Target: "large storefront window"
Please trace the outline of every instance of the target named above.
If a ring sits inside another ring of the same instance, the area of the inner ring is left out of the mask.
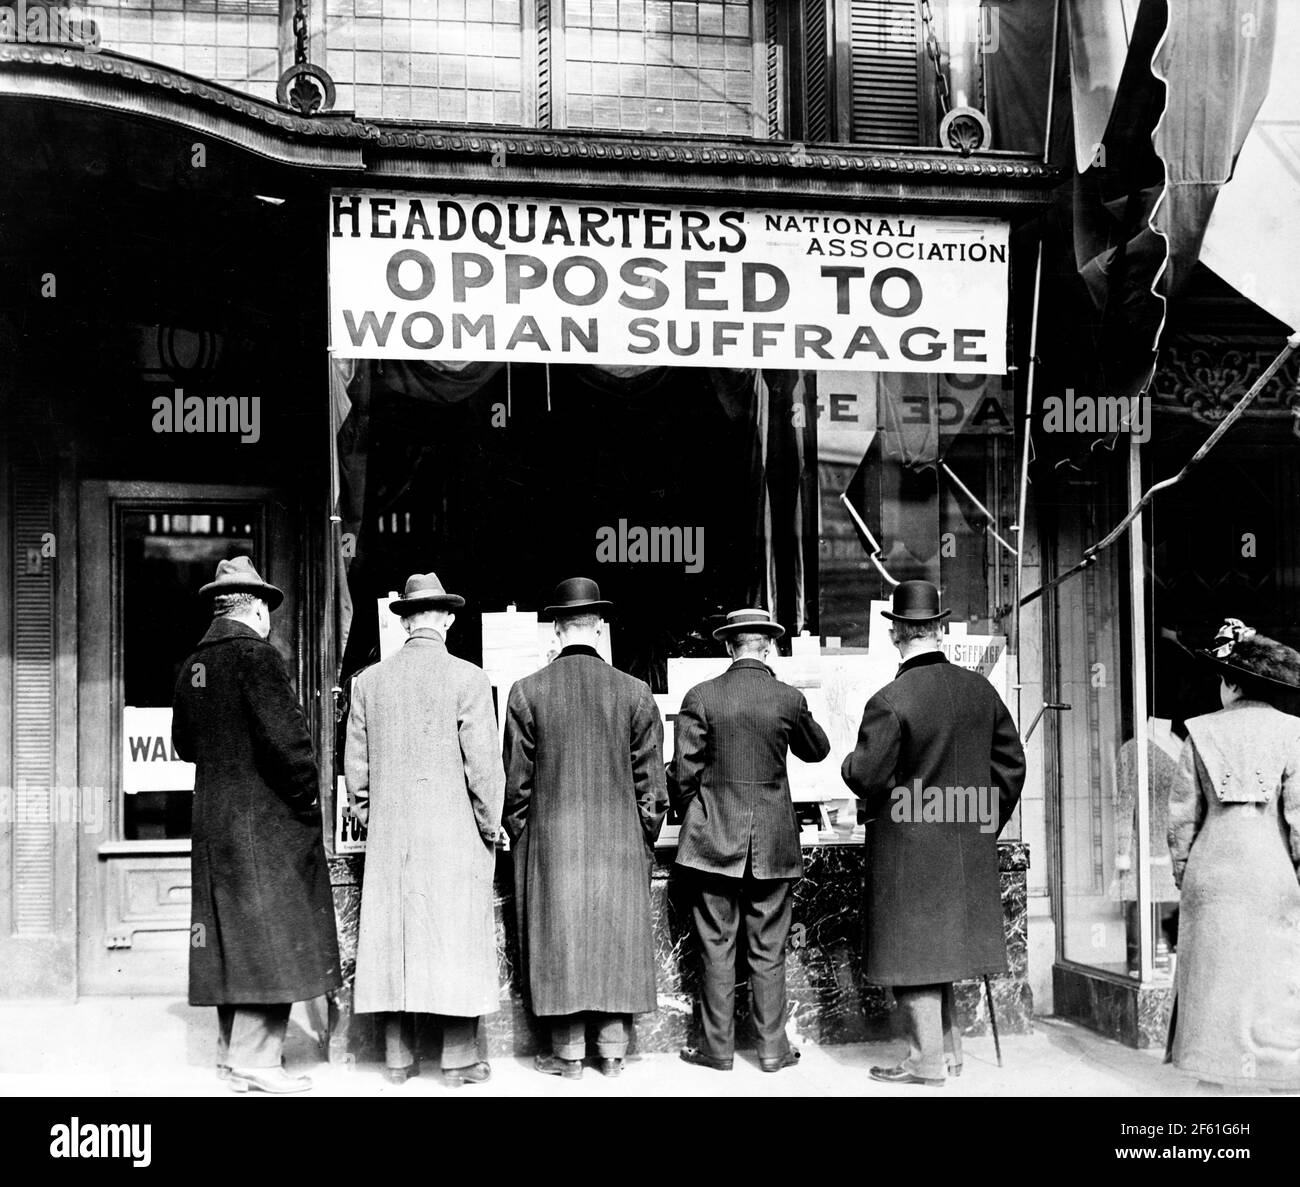
[[[830,734],[834,759],[792,775],[797,803],[845,805],[838,760],[852,749],[866,698],[894,677],[899,661],[882,614],[897,583],[922,577],[937,583],[951,613],[944,644],[950,659],[984,675],[1011,701],[1009,642],[1014,611],[1016,472],[1011,378],[1005,377],[1008,264],[1007,225],[995,219],[641,205],[618,201],[336,192],[331,199],[331,314],[340,483],[341,560],[346,573],[340,683],[403,643],[386,603],[412,573],[432,570],[467,601],[448,639],[449,650],[484,667],[498,694],[549,661],[550,625],[537,618],[557,580],[593,576],[617,609],[610,629],[611,663],[650,685],[668,725],[685,690],[725,667],[727,651],[712,633],[730,609],[763,606],[787,629],[774,667],[803,690]],[[827,832],[830,819],[809,808],[811,833]]]
[[[1065,960],[1124,977],[1140,975],[1139,883],[1151,875],[1138,845],[1137,808],[1139,770],[1131,697],[1132,648],[1129,615],[1129,559],[1123,546],[1102,552],[1097,562],[1055,589],[1052,622],[1056,660],[1057,700],[1072,707],[1057,719],[1059,804],[1058,827],[1062,897],[1060,908],[1061,950]],[[1125,504],[1127,453],[1097,450],[1087,473],[1063,478],[1056,530],[1056,567],[1061,572],[1076,563],[1087,549],[1109,531]]]

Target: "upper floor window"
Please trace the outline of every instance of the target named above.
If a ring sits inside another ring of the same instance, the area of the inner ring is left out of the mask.
[[[987,0],[308,0],[311,54],[335,79],[336,109],[366,118],[546,128],[596,129],[889,145],[937,145],[943,113],[953,106],[985,107],[983,36],[996,7]],[[294,59],[294,0],[103,0],[94,7],[103,46],[197,74],[273,101],[279,72]]]
[[[559,0],[560,22],[557,40],[561,63],[555,74],[562,90],[556,122],[559,126],[667,133],[763,134],[756,126],[756,110],[764,95],[755,82],[764,59],[755,60],[755,13],[761,17],[763,4],[742,0],[701,0],[692,3],[664,0]]]
[[[277,81],[282,68],[280,56],[281,0],[96,0],[86,10],[98,24],[103,47],[185,71],[247,92],[267,101],[275,102]]]
[[[337,106],[363,116],[427,121],[519,125],[532,123],[533,49],[525,35],[524,6],[530,9],[529,35],[533,32],[531,0],[325,0],[325,66],[338,86]],[[530,74],[525,86],[525,63]]]

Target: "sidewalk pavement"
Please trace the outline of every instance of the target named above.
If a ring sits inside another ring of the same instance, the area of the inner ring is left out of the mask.
[[[675,1054],[655,1053],[629,1059],[621,1078],[607,1079],[589,1064],[581,1081],[566,1081],[534,1072],[531,1058],[495,1054],[491,1082],[453,1090],[442,1086],[436,1067],[398,1087],[385,1083],[379,1064],[330,1064],[323,1062],[303,1006],[295,1006],[284,1054],[290,1070],[312,1075],[315,1096],[543,1096],[560,1098],[642,1096],[1050,1096],[1163,1097],[1200,1095],[1195,1078],[1162,1063],[1162,1051],[1134,1050],[1068,1022],[1038,1018],[1033,1035],[1003,1037],[1004,1068],[997,1068],[991,1037],[966,1040],[963,1075],[940,1088],[884,1085],[868,1078],[871,1065],[896,1063],[905,1051],[901,1042],[824,1046],[803,1042],[801,1064],[775,1074],[762,1073],[753,1052],[738,1052],[734,1070],[728,1074],[683,1064]],[[226,1096],[231,1092],[214,1074],[216,1011],[164,997],[84,997],[75,1005],[0,1005],[0,1096]]]

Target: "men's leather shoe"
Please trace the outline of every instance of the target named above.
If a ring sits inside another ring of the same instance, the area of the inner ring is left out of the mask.
[[[869,1073],[872,1079],[891,1084],[918,1084],[932,1086],[943,1086],[945,1082],[943,1078],[928,1078],[917,1076],[902,1065],[897,1065],[892,1067],[872,1067]]]
[[[443,1069],[442,1074],[443,1081],[446,1086],[455,1088],[467,1084],[478,1084],[486,1082],[491,1078],[491,1072],[490,1065],[485,1061],[480,1061],[473,1064],[454,1069]]]
[[[688,1063],[721,1071],[730,1071],[733,1067],[733,1058],[721,1058],[710,1056],[696,1048],[687,1046],[679,1051],[680,1059]]]
[[[383,1070],[384,1079],[391,1084],[398,1085],[403,1084],[407,1080],[420,1074],[420,1066],[417,1061],[411,1064],[395,1068],[386,1066]]]
[[[621,1057],[611,1058],[606,1058],[602,1057],[600,1061],[600,1069],[603,1075],[610,1078],[615,1078],[622,1074],[623,1068],[623,1060]]]
[[[294,1076],[287,1073],[283,1067],[243,1069],[231,1067],[230,1071],[229,1086],[233,1092],[244,1093],[254,1090],[272,1094],[289,1094],[310,1090],[313,1086],[310,1078],[304,1075]]]
[[[557,1075],[570,1080],[576,1080],[581,1079],[583,1072],[583,1065],[581,1060],[567,1060],[551,1055],[539,1055],[535,1057],[535,1070],[544,1074]]]
[[[759,1063],[763,1072],[774,1073],[786,1068],[797,1065],[801,1057],[799,1048],[791,1047],[780,1057],[760,1057]]]

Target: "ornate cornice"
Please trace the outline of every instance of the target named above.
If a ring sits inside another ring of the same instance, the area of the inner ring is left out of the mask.
[[[621,166],[664,165],[693,169],[703,166],[776,171],[789,174],[882,174],[913,180],[986,180],[996,182],[1056,183],[1060,175],[1034,159],[1015,155],[968,157],[927,149],[887,150],[840,145],[813,146],[795,142],[773,141],[742,142],[640,137],[610,133],[540,133],[439,126],[415,129],[375,123],[380,147],[453,155],[490,153],[500,148],[510,155]]]
[[[1276,346],[1256,348],[1206,348],[1177,346],[1163,350],[1153,389],[1157,408],[1187,415],[1208,425],[1215,425],[1228,414],[1277,354]],[[1293,357],[1264,388],[1248,410],[1247,417],[1286,420],[1300,436],[1300,366]]]
[[[0,94],[46,98],[147,115],[223,136],[257,152],[298,165],[308,164],[374,173],[377,179],[434,177],[516,184],[527,181],[590,184],[604,178],[649,188],[679,186],[696,191],[721,185],[758,194],[833,195],[841,189],[913,199],[962,197],[990,203],[1040,203],[1063,174],[1026,154],[991,152],[966,156],[937,149],[907,149],[718,138],[649,136],[628,133],[415,124],[359,118],[347,112],[304,116],[196,76],[108,51],[90,53],[66,47],[0,43]]]

